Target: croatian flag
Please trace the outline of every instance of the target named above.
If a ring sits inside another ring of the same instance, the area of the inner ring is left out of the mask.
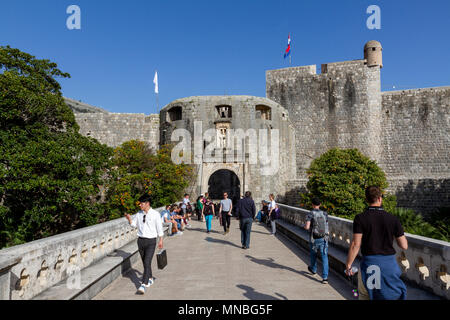
[[[288,36],[288,45],[286,51],[285,49],[284,58],[285,58],[290,55],[291,49],[291,47],[290,42],[291,44],[290,33]]]

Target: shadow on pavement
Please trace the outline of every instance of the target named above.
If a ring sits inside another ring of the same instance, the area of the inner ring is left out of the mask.
[[[193,231],[202,232],[206,234],[207,232],[206,233],[206,228],[194,228],[190,227],[192,228],[187,228],[182,232],[189,231]],[[221,234],[223,233],[215,230],[210,230],[210,233],[214,233]]]
[[[286,297],[278,293],[274,293],[276,295],[282,298],[282,299],[269,295],[258,292],[253,288],[242,284],[240,284],[235,287],[246,291],[243,294],[245,297],[251,300],[288,300]]]
[[[206,241],[214,243],[230,245],[238,248],[241,248],[241,246],[235,244],[235,243],[228,241],[224,240],[216,239],[209,237],[205,238]]]
[[[134,284],[136,288],[136,290],[140,287],[142,278],[142,273],[134,269],[130,269],[124,276],[126,278],[130,279]]]
[[[350,300],[355,300],[352,291],[353,288],[350,282],[346,282],[344,278],[337,274],[338,273],[331,268],[329,270],[329,285],[341,294],[345,299]],[[289,249],[309,267],[310,262],[309,253],[302,247],[297,244],[291,240],[280,234],[276,234],[275,237],[281,242]],[[318,256],[318,267],[320,271],[322,267],[322,263],[320,258]],[[314,277],[307,271],[301,271],[304,275],[308,275],[310,277]],[[342,284],[345,286],[347,290],[342,290]],[[332,278],[330,278],[331,274],[336,275]],[[341,285],[340,285],[336,282],[341,282]]]
[[[293,268],[289,267],[276,263],[274,262],[276,261],[272,258],[262,259],[255,258],[249,255],[245,256],[250,259],[252,262],[269,267],[274,268],[282,269],[286,270],[299,274],[308,278],[311,280],[321,283],[321,281],[315,278],[307,272],[303,271],[299,271]]]

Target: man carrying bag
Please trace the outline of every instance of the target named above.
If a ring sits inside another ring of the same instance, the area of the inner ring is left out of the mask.
[[[146,289],[152,285],[154,281],[152,277],[151,263],[156,247],[157,237],[159,237],[159,241],[158,245],[159,249],[163,249],[163,227],[160,213],[150,207],[151,199],[149,195],[145,194],[138,199],[141,210],[133,217],[133,220],[129,214],[124,214],[131,226],[138,229],[137,233],[138,237],[137,243],[139,252],[143,263],[144,269],[142,283],[138,290],[138,294],[144,294]]]

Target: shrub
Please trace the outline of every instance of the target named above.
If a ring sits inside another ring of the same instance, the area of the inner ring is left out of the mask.
[[[367,206],[365,199],[365,188],[368,186],[379,186],[383,193],[388,186],[384,172],[379,168],[375,161],[371,160],[362,154],[356,149],[340,149],[336,148],[328,151],[312,162],[310,167],[307,171],[309,179],[307,185],[309,192],[301,195],[302,199],[301,206],[306,207],[310,207],[312,198],[316,196],[321,199],[323,208],[333,215],[351,219],[357,214],[362,212]],[[389,210],[396,206],[396,201],[394,196],[387,196],[384,201]]]
[[[438,229],[433,226],[429,223],[425,221],[423,217],[419,214],[417,214],[411,209],[399,208],[395,208],[389,212],[398,217],[403,227],[405,232],[422,236],[442,240],[449,241],[448,237],[447,237]]]
[[[137,199],[143,194],[147,193],[152,196],[152,207],[154,208],[179,201],[182,197],[184,189],[188,186],[192,171],[191,167],[184,164],[177,165],[173,163],[170,156],[172,149],[168,146],[163,146],[155,154],[144,141],[131,140],[114,149],[114,157],[113,161],[117,168],[115,172],[113,181],[109,187],[108,193],[110,218],[117,218],[121,216],[125,213],[134,213],[140,210]]]

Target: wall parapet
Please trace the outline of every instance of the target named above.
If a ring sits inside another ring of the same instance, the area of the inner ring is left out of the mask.
[[[137,238],[137,230],[131,227],[125,217],[61,234],[0,250],[0,266],[3,262],[21,258],[9,271],[10,279],[10,300],[26,300],[30,299],[54,285],[98,261]],[[160,212],[163,208],[154,209]]]
[[[394,241],[394,246],[398,263],[403,272],[402,276],[404,280],[414,284],[422,289],[435,294],[446,299],[450,299],[450,277],[449,273],[450,263],[450,243],[416,235],[405,233],[408,243],[408,250],[401,250]],[[352,239],[353,231],[353,221],[333,216],[329,216],[330,244],[338,248],[347,253]],[[281,204],[278,205],[282,208],[281,219],[294,225],[302,227],[306,222],[306,216],[309,211],[304,209]]]

